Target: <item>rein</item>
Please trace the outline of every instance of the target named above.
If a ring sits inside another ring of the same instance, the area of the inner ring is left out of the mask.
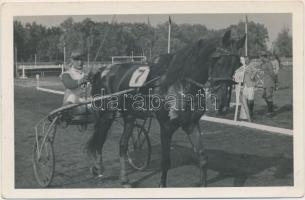
[[[185,78],[185,80],[199,87],[203,88],[207,87],[205,85],[194,80],[190,78]]]
[[[233,53],[230,51],[224,48],[218,47],[217,47],[215,52],[213,56],[213,57],[228,56],[239,56],[239,54],[235,53]]]
[[[216,88],[213,84],[212,85],[211,83],[209,87],[206,87],[205,85],[194,80],[189,78],[185,78],[184,80],[186,80],[186,81],[195,85],[201,88],[207,88],[211,91],[214,90],[218,90],[220,86],[219,84]]]

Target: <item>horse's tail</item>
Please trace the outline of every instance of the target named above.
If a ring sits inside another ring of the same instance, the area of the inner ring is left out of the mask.
[[[102,149],[105,142],[110,128],[114,120],[114,114],[113,112],[103,111],[103,113],[97,113],[96,120],[94,128],[94,132],[92,136],[89,139],[86,145],[86,150],[88,154],[88,155],[95,156],[97,152],[98,153],[100,154],[102,153]]]

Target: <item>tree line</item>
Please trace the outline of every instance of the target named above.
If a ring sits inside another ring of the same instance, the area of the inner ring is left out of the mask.
[[[47,27],[34,22],[23,24],[19,21],[14,21],[14,45],[17,52],[17,62],[34,62],[34,60],[46,62],[63,62],[65,54],[67,59],[71,52],[76,49],[81,49],[90,61],[106,61],[111,59],[111,56],[132,55],[144,55],[150,58],[167,52],[168,29],[169,21],[153,26],[148,23],[118,23],[114,21],[110,22],[96,22],[88,18],[76,23],[72,18],[68,18],[58,26]],[[171,22],[171,53],[202,38],[214,35],[220,35],[224,33],[225,29],[217,30],[209,30],[206,26],[199,24],[178,24]],[[267,50],[268,32],[267,28],[262,24],[250,21],[248,24],[248,56],[256,57],[260,51]],[[287,31],[280,34],[274,45],[275,49],[281,48],[276,52],[287,56],[291,55],[292,48],[289,50],[289,43],[293,42]],[[245,25],[243,21],[235,25],[227,27],[233,30],[233,36],[240,37],[245,33]]]

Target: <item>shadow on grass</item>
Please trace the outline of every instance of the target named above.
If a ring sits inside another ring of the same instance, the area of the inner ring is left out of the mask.
[[[292,111],[293,108],[291,104],[287,104],[279,108],[275,105],[274,106],[274,111],[273,115],[275,116],[285,112]],[[267,112],[267,106],[263,107],[266,109],[262,109],[255,111],[255,113],[253,114],[258,115],[265,115]]]
[[[258,155],[229,153],[222,150],[212,149],[207,149],[206,153],[208,157],[208,169],[217,172],[217,176],[208,179],[208,185],[214,183],[219,182],[227,178],[233,178],[233,187],[242,187],[250,176],[252,176],[272,167],[276,168],[272,176],[276,179],[282,179],[289,174],[293,173],[293,163],[292,159],[285,158],[283,155],[277,155],[270,157],[256,156]],[[67,169],[55,174],[61,178],[65,177],[60,184],[52,184],[49,188],[68,188],[75,184],[84,183],[88,183],[88,186],[98,184],[99,181],[107,182],[108,181],[118,181],[118,188],[119,186],[119,172],[120,168],[118,159],[114,159],[109,162],[105,162],[105,168],[111,168],[111,173],[101,179],[91,176],[88,177],[89,167],[81,167],[76,170]],[[137,178],[131,182],[132,187],[136,188],[141,186],[144,181],[160,173],[161,150],[160,145],[152,146],[152,159],[149,166],[144,170],[140,172],[129,167],[128,174],[137,176]],[[171,166],[170,170],[187,165],[192,165],[197,166],[197,158],[192,149],[187,147],[176,144],[173,144],[171,152]],[[195,173],[192,168],[188,168],[193,171],[185,171],[185,174],[181,174],[181,176],[186,176],[190,173]],[[151,187],[158,187],[159,182],[151,183]],[[194,184],[191,185],[196,187],[199,180],[194,180]],[[80,176],[80,174],[88,174],[85,176]]]
[[[272,167],[276,169],[273,175],[274,179],[279,179],[283,178],[289,174],[293,173],[293,163],[292,159],[285,158],[283,155],[278,155],[271,157],[264,157],[255,155],[243,154],[235,154],[226,152],[221,150],[211,149],[207,149],[206,153],[208,156],[208,169],[218,172],[218,175],[208,180],[208,184],[218,182],[226,178],[230,177],[234,179],[233,186],[236,187],[242,187],[245,183],[248,178],[265,170]],[[174,145],[172,149],[171,154],[171,169],[177,168],[186,165],[197,165],[197,158],[192,149],[184,146]],[[152,160],[147,170],[151,170],[151,172],[140,178],[132,183],[133,187],[140,187],[141,182],[151,177],[160,172],[160,150],[160,146],[154,146],[153,149],[154,149],[153,153],[158,155],[151,155],[156,158]],[[190,171],[186,173],[193,173]],[[155,183],[156,186],[159,183]]]

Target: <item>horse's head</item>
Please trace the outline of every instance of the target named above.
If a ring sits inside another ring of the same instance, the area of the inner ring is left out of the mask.
[[[212,60],[211,65],[209,69],[209,79],[211,84],[212,92],[213,96],[216,96],[217,102],[216,100],[216,105],[220,113],[224,113],[228,110],[230,101],[232,84],[234,84],[233,77],[234,71],[241,66],[240,59],[240,50],[244,45],[245,40],[245,36],[238,40],[232,39],[231,36],[231,32],[229,29],[224,35],[222,39],[221,44],[215,51],[212,55]]]

